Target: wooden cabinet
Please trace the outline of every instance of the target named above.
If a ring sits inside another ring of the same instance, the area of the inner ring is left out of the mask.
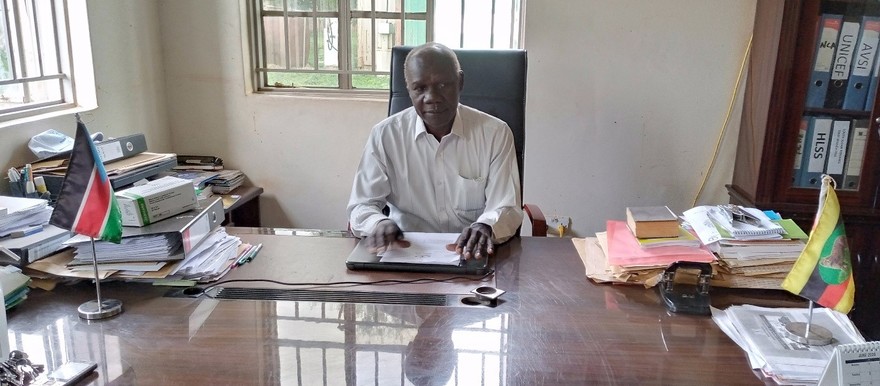
[[[814,90],[818,83],[814,70],[817,48],[823,39],[824,21],[831,15],[841,15],[839,38],[847,27],[852,31],[852,22],[867,25],[863,16],[880,16],[880,1],[758,0],[747,83],[745,88],[743,112],[733,179],[728,188],[732,203],[779,211],[783,216],[793,218],[808,232],[816,213],[819,193],[818,185],[804,184],[804,155],[798,152],[799,147],[811,157],[814,146],[809,135],[804,136],[802,129],[820,127],[817,123],[832,124],[832,130],[836,130],[838,121],[854,135],[857,124],[865,127],[858,131],[864,135],[864,150],[857,188],[847,188],[839,181],[837,191],[853,258],[857,284],[879,281],[876,270],[861,262],[873,261],[880,251],[880,182],[878,175],[880,167],[880,98],[867,97],[875,102],[845,109],[832,99],[830,90],[825,101],[816,104]],[[855,309],[851,315],[866,335],[878,338],[880,327],[866,313],[880,305],[880,295],[867,291],[857,292]],[[859,59],[859,41],[847,48],[853,50],[849,64]],[[837,57],[835,51],[831,71],[841,71],[842,58]],[[839,81],[829,80],[824,86],[839,87]],[[834,135],[830,131],[828,141],[819,145],[828,146]],[[831,155],[826,148],[825,159],[826,166]],[[833,48],[838,51],[842,46],[840,41]],[[846,142],[853,143],[851,134]],[[859,30],[856,41],[863,33]]]

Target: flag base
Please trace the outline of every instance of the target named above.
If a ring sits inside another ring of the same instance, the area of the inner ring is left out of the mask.
[[[108,318],[116,315],[122,312],[122,303],[120,300],[112,299],[103,299],[99,307],[98,300],[92,300],[80,305],[78,309],[79,317],[83,319],[92,320]]]
[[[801,322],[789,322],[785,324],[787,338],[796,342],[812,346],[822,346],[830,344],[833,339],[833,333],[826,328],[819,325],[813,324],[809,325],[809,332],[808,329],[808,324]]]

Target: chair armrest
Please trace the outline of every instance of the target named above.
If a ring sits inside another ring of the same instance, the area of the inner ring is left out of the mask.
[[[524,204],[523,208],[528,217],[532,227],[532,236],[539,237],[547,237],[547,228],[546,219],[543,213],[537,205],[531,204]]]

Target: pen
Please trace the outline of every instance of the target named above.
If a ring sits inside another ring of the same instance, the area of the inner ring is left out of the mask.
[[[253,260],[261,250],[264,244],[260,243],[254,249],[249,255],[249,256],[246,262],[249,262]]]
[[[255,247],[256,246],[251,245],[242,253],[236,261],[234,265],[235,266],[240,266],[247,262],[248,257],[250,253]]]

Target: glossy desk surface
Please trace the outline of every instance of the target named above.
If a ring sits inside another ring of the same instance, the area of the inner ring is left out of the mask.
[[[33,290],[26,301],[8,313],[9,335],[12,346],[27,352],[32,360],[51,369],[70,359],[97,361],[99,374],[91,383],[123,385],[325,385],[368,384],[372,385],[445,384],[467,385],[606,384],[628,385],[641,384],[769,384],[749,368],[745,354],[707,317],[668,315],[655,291],[642,288],[591,284],[584,275],[584,268],[570,239],[524,237],[510,241],[497,252],[495,281],[347,287],[336,290],[393,292],[397,290],[431,293],[447,292],[449,306],[308,301],[234,300],[166,295],[170,288],[137,283],[103,283],[102,296],[123,300],[124,313],[106,320],[86,321],[77,317],[77,305],[96,297],[90,284],[60,285],[52,292]],[[265,248],[255,261],[232,271],[226,279],[245,279],[265,276],[296,281],[313,273],[311,281],[369,280],[388,277],[389,273],[347,272],[343,263],[353,239],[325,237],[274,236],[247,233],[267,230],[231,229],[246,241],[264,242]],[[770,306],[803,305],[796,299],[780,291],[740,291],[712,289],[713,304],[719,308],[743,302]],[[507,291],[496,307],[462,304],[466,289],[488,284]],[[267,286],[272,283],[237,283],[220,286]],[[414,279],[425,275],[396,273],[389,276]]]

